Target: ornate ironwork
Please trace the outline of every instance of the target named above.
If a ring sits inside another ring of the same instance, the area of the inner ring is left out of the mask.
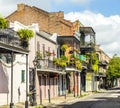
[[[17,36],[17,32],[16,32],[11,29],[0,29],[0,42],[3,42],[5,44],[9,44],[9,45],[18,47],[23,48],[21,45],[21,41],[18,35]]]

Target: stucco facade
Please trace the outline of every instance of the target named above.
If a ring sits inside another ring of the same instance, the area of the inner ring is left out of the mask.
[[[49,63],[49,61],[53,61],[53,58],[57,58],[57,46],[55,38],[57,36],[51,35],[43,31],[39,30],[38,26],[37,24],[33,24],[29,26],[26,26],[16,21],[14,23],[10,23],[12,28],[17,31],[17,30],[22,29],[30,29],[34,31],[34,36],[29,42],[29,58],[30,78],[31,78],[31,74],[33,77],[33,73],[32,75],[31,72],[34,73],[34,70],[33,61],[37,55],[37,52],[41,53],[42,58],[39,61],[40,68],[39,66],[36,71],[37,72],[36,79],[36,93],[37,101],[40,101],[40,96],[43,99],[47,99],[49,98],[48,89],[50,92],[50,98],[58,96],[59,94],[62,95],[65,89],[65,82],[63,86],[63,77],[65,74],[66,73],[62,74],[62,72],[57,71],[54,66],[52,62]],[[52,54],[48,57],[46,53],[46,52],[50,52],[48,53]],[[33,84],[31,83],[33,79],[31,79],[30,80],[29,85]]]
[[[111,58],[101,49],[99,45],[97,45],[96,48],[96,52],[98,56],[99,62],[103,65],[105,65],[105,67],[101,66],[99,66],[99,72],[104,73],[102,74],[106,74],[106,70],[109,62]]]
[[[13,102],[15,102],[16,103],[21,101],[24,102],[26,98],[26,76],[25,78],[26,74],[26,59],[25,55],[15,55],[15,60],[13,64],[13,89],[14,87],[13,92]],[[11,95],[11,63],[8,64],[1,60],[0,65],[0,105],[5,105],[10,103]]]

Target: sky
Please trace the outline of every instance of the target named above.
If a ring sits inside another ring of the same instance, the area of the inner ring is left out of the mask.
[[[65,15],[64,14],[65,19],[73,21],[78,20],[85,26],[91,26],[94,30],[96,33],[96,43],[99,44],[102,49],[107,55],[111,57],[115,54],[118,54],[116,55],[120,56],[120,15],[120,0],[6,0],[4,3],[4,0],[0,0],[0,15],[4,17],[8,16],[10,13],[14,12],[17,8],[17,4],[19,3],[23,3],[27,4],[31,6],[35,6],[44,10],[51,12],[63,11]]]

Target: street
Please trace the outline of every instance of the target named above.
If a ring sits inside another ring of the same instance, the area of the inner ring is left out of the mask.
[[[120,88],[115,88],[104,92],[98,93],[91,95],[81,98],[74,102],[74,101],[69,102],[61,104],[61,105],[50,107],[52,106],[46,108],[120,108]]]

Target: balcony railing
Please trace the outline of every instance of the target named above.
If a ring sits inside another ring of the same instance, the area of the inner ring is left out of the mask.
[[[58,66],[53,63],[54,62],[48,59],[42,59],[41,61],[40,59],[37,67],[37,69],[46,69],[59,71],[63,71],[65,69],[63,68]]]
[[[82,67],[86,69],[88,68],[88,64],[84,61],[82,61]]]
[[[21,45],[21,42],[19,36],[17,34],[17,32],[16,32],[11,29],[0,29],[0,42],[5,43],[3,44],[8,44],[9,45],[18,47],[23,48]]]

